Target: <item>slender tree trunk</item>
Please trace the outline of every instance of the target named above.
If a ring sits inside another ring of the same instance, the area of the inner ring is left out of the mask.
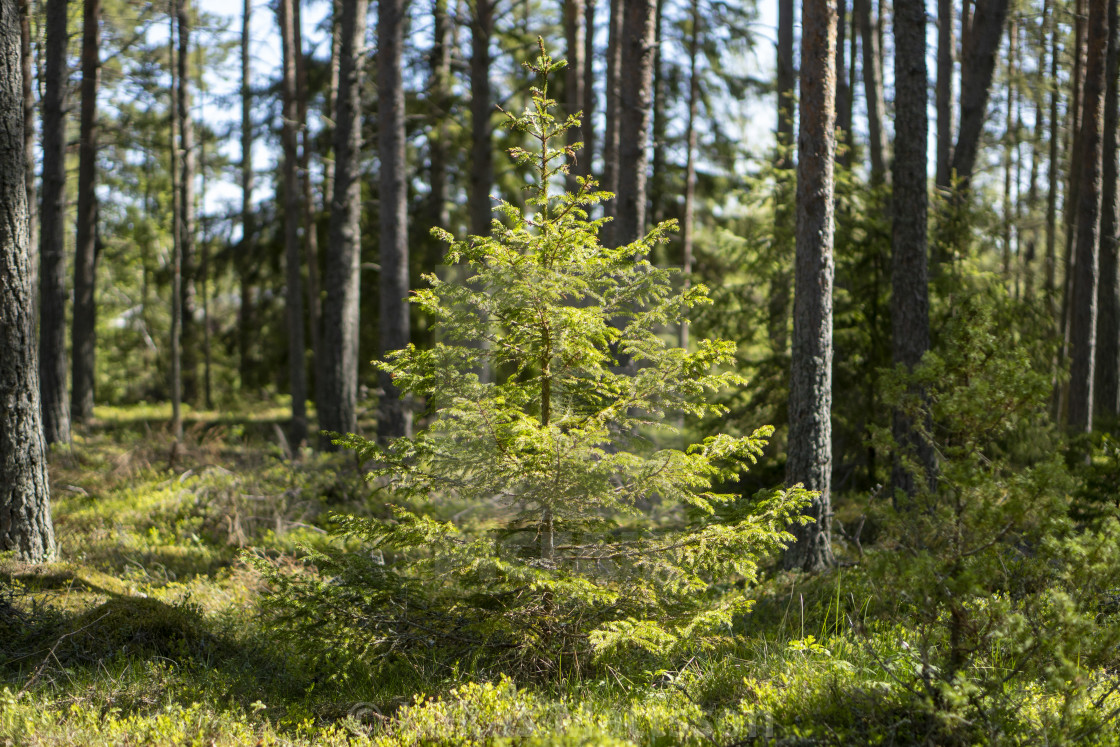
[[[847,27],[849,23],[846,0],[837,0],[837,36],[836,59],[837,90],[836,94],[837,124],[840,141],[838,145],[839,154],[838,163],[845,168],[849,168],[851,164],[851,149],[853,141],[851,130],[852,126],[852,94],[847,73],[846,42]]]
[[[895,48],[895,133],[892,190],[893,207],[892,226],[892,293],[891,297],[892,357],[894,363],[913,370],[930,346],[927,250],[928,194],[927,190],[928,82],[926,59],[926,20],[923,5],[916,3],[899,2],[895,4],[894,26]],[[917,495],[923,482],[931,485],[937,468],[932,444],[923,435],[910,413],[896,408],[893,417],[893,436],[902,458],[896,454],[892,471],[892,486],[911,498]]]
[[[191,101],[190,48],[191,20],[190,0],[178,0],[178,22],[179,50],[177,60],[179,68],[178,79],[178,108],[182,174],[179,185],[182,240],[181,245],[182,298],[181,357],[184,400],[196,403],[199,398],[197,354],[200,347],[196,319],[196,292],[195,283],[197,272],[195,255],[196,233],[195,208],[195,192],[196,158]]]
[[[593,163],[595,152],[594,114],[596,107],[594,62],[595,56],[595,45],[594,41],[596,0],[584,0],[585,29],[584,34],[585,49],[584,54],[584,77],[583,90],[584,94],[582,128],[584,146],[581,158],[584,165],[580,174],[590,177],[593,173]]]
[[[655,0],[624,0],[625,11],[620,80],[618,213],[613,239],[620,246],[636,240],[644,234],[646,224],[647,174],[649,163],[649,139],[652,103],[652,86],[655,37]]]
[[[1057,318],[1056,250],[1057,238],[1057,205],[1059,186],[1060,155],[1059,150],[1060,141],[1059,102],[1060,94],[1058,85],[1050,87],[1049,100],[1048,180],[1046,224],[1045,273],[1044,287],[1051,318]],[[1049,51],[1050,63],[1050,81],[1057,81],[1059,68],[1058,26],[1053,7],[1045,19],[1049,25],[1050,43]]]
[[[404,20],[404,0],[380,0],[378,6],[378,82],[380,177],[380,237],[379,356],[383,359],[388,353],[405,348],[410,342],[408,233],[407,216],[407,166],[405,150],[405,104],[403,87],[402,56]],[[389,374],[381,371],[380,382],[383,393],[380,405],[378,436],[385,440],[411,435],[411,413]]]
[[[973,171],[983,124],[987,117],[987,108],[996,57],[1007,12],[1008,0],[978,0],[970,23],[962,61],[961,103],[960,124],[957,143],[953,151],[952,168],[963,188],[967,190]]]
[[[1068,426],[1074,432],[1089,432],[1092,426],[1094,368],[1096,347],[1098,271],[1098,249],[1102,196],[1102,158],[1104,127],[1104,106],[1109,25],[1107,0],[1090,0],[1081,136],[1082,146],[1081,186],[1077,208],[1077,236],[1071,321],[1071,363]]]
[[[662,44],[663,34],[662,20],[665,0],[655,0],[654,24],[652,102],[652,159],[650,179],[648,188],[649,196],[649,209],[652,223],[657,224],[665,219],[667,167],[668,84],[663,67]]]
[[[169,93],[169,126],[170,182],[172,198],[172,268],[170,346],[170,390],[172,409],[171,431],[177,445],[183,439],[181,338],[182,330],[182,206],[180,198],[180,151],[176,139],[180,122],[179,111],[179,69],[177,63],[177,36],[176,27],[179,17],[177,10],[177,0],[171,0],[169,15],[169,32],[168,49],[171,86]]]
[[[340,3],[341,21],[340,72],[333,145],[335,157],[333,194],[329,223],[329,239],[326,260],[326,292],[324,308],[324,376],[323,397],[318,409],[321,432],[351,433],[357,431],[357,416],[361,225],[361,191],[360,170],[362,141],[361,103],[366,55],[364,46],[368,4],[367,0]],[[334,448],[325,436],[320,436],[323,448]]]
[[[492,219],[492,207],[490,195],[494,178],[491,115],[493,111],[490,75],[491,54],[490,49],[494,26],[495,0],[476,0],[472,5],[471,30],[471,43],[472,55],[470,65],[472,168],[469,180],[470,190],[468,196],[469,230],[472,235],[489,236]]]
[[[815,521],[803,526],[790,527],[797,541],[785,551],[784,566],[813,572],[832,563],[830,536],[831,511],[830,492],[832,460],[831,445],[832,356],[833,216],[833,164],[835,152],[835,76],[836,0],[805,0],[803,10],[799,116],[796,263],[789,413],[790,425],[786,479],[789,484],[799,483],[820,494],[806,511]]]
[[[289,381],[291,397],[292,417],[289,438],[294,455],[307,436],[305,344],[301,273],[302,262],[299,232],[302,214],[300,185],[298,177],[298,119],[296,58],[298,54],[294,24],[294,2],[299,0],[280,0],[277,8],[281,33],[283,65],[282,92],[283,122],[282,126],[285,260],[286,264],[286,297],[289,357]]]
[[[684,204],[681,235],[682,239],[682,268],[683,286],[687,290],[690,286],[693,259],[694,227],[694,205],[695,201],[697,132],[695,122],[698,113],[699,93],[699,77],[697,67],[699,52],[700,30],[701,18],[698,0],[691,0],[691,24],[688,49],[689,55],[689,64],[688,111],[685,136],[686,148],[686,166]],[[681,324],[679,335],[680,348],[688,349],[689,341],[689,324],[686,318]]]
[[[604,215],[614,217],[618,215],[619,163],[619,151],[620,145],[619,132],[622,54],[623,42],[624,0],[609,0],[610,5],[605,92],[605,121],[603,151],[603,189],[615,195],[615,199],[604,204]],[[605,245],[616,245],[616,226],[609,222],[604,228],[602,235]]]
[[[35,319],[39,305],[35,303],[38,285],[39,258],[33,249],[38,243],[37,200],[36,190],[34,149],[35,141],[34,119],[35,111],[34,82],[32,67],[31,17],[33,12],[31,0],[19,0],[20,13],[21,87],[23,109],[25,169],[24,176],[27,195],[28,233],[31,250],[32,310]]]
[[[70,416],[67,392],[66,311],[68,297],[65,278],[66,170],[66,112],[69,87],[67,59],[68,35],[68,0],[48,0],[46,6],[46,76],[42,118],[42,148],[43,152],[40,248],[40,333],[39,366],[43,428],[47,444],[70,442]]]
[[[793,188],[793,131],[795,98],[794,91],[796,80],[794,68],[794,35],[795,13],[793,0],[779,0],[778,13],[776,75],[777,101],[777,150],[774,163],[776,184],[775,196],[774,257],[776,265],[770,280],[768,296],[768,335],[772,351],[778,355],[784,355],[788,349],[789,337],[791,257],[788,248],[794,233]]]
[[[253,327],[253,261],[256,229],[252,200],[254,184],[253,159],[252,155],[253,139],[250,43],[251,31],[252,0],[243,0],[243,21],[241,39],[241,179],[242,195],[241,218],[242,235],[237,264],[240,288],[240,297],[238,322],[239,366],[241,387],[244,392],[254,380],[251,344],[255,334]]]
[[[1099,417],[1113,421],[1120,416],[1120,189],[1118,191],[1120,140],[1120,103],[1118,99],[1118,83],[1120,79],[1120,18],[1118,14],[1118,0],[1108,0],[1108,22],[1109,26],[1104,107],[1104,135],[1102,161],[1102,196],[1100,242],[1100,285],[1097,333],[1098,350],[1095,385],[1096,397],[1095,410]]]
[[[429,87],[435,124],[431,129],[428,141],[430,157],[429,178],[431,190],[429,196],[429,224],[434,227],[448,228],[450,221],[448,202],[448,147],[449,135],[447,125],[450,115],[451,55],[451,35],[448,0],[434,0],[433,7],[434,31],[434,42],[430,55],[431,70]],[[429,259],[429,265],[434,267],[439,261],[436,249]]]
[[[871,182],[873,186],[881,185],[886,181],[888,155],[887,134],[883,123],[885,110],[882,73],[882,55],[878,25],[872,21],[871,0],[854,0],[854,10],[859,20],[862,39],[862,63],[868,121],[869,141],[868,147],[871,169]]]
[[[956,45],[954,23],[953,0],[937,0],[938,26],[936,101],[936,122],[937,120],[935,183],[938,189],[947,193],[951,186],[952,178],[951,172],[953,131],[955,116],[955,103],[953,81]]]
[[[586,80],[585,67],[589,62],[585,55],[586,47],[585,30],[585,0],[563,0],[564,26],[567,54],[567,66],[565,70],[565,97],[567,114],[575,114],[581,110],[585,101],[584,85]],[[585,152],[577,155],[568,179],[568,189],[574,191],[576,187],[575,177],[580,176],[588,176],[590,163]],[[570,129],[567,134],[569,144],[584,141],[583,126],[581,121],[581,126]]]
[[[335,114],[337,106],[340,78],[340,67],[342,36],[340,25],[341,7],[341,0],[332,0],[330,70],[325,117],[323,125],[324,141],[329,145],[334,141]],[[334,175],[334,158],[325,156],[322,160],[323,176],[323,200],[325,208],[329,210],[333,193]]]
[[[100,73],[100,34],[101,0],[86,0],[84,6],[81,63],[82,72],[79,159],[77,232],[74,265],[74,298],[71,347],[72,363],[71,416],[74,422],[84,424],[92,417],[94,400],[96,319],[95,290],[98,230],[98,206],[96,192],[96,161],[98,145],[97,101]]]
[[[1014,219],[1012,173],[1017,136],[1014,118],[1017,91],[1014,78],[1017,65],[1018,20],[1013,17],[1010,22],[1008,31],[1009,41],[1007,64],[1007,95],[1004,137],[1003,231],[1002,242],[1002,272],[1004,283],[1010,288],[1013,281],[1011,274],[1012,260],[1012,235]]]
[[[20,55],[20,18],[16,2],[0,3],[0,207],[6,219],[0,223],[0,552],[14,552],[18,559],[35,563],[53,557],[55,550],[49,503],[50,495],[38,387],[34,327],[34,310],[28,214]]]

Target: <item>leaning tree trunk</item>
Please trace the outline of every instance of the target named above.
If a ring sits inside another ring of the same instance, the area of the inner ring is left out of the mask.
[[[1107,0],[1089,0],[1089,14],[1087,55],[1084,83],[1081,143],[1082,169],[1077,211],[1076,260],[1074,270],[1070,333],[1071,361],[1068,416],[1067,424],[1073,432],[1089,432],[1092,426],[1093,392],[1096,340],[1098,269],[1098,248],[1102,194],[1102,153],[1104,130],[1104,99],[1109,28],[1107,6]]]
[[[619,247],[643,236],[646,222],[647,176],[649,161],[649,131],[651,116],[655,21],[655,0],[623,0],[625,7],[620,70],[619,165],[616,227],[612,237]]]
[[[71,343],[72,366],[71,417],[74,422],[85,423],[92,417],[94,399],[96,314],[95,295],[98,208],[96,192],[97,116],[97,98],[100,74],[100,36],[101,0],[88,0],[84,3],[83,36],[81,59],[82,72],[79,156],[77,234],[74,263],[74,298]]]
[[[47,444],[66,443],[70,441],[70,414],[67,393],[66,312],[67,305],[65,239],[66,209],[66,112],[69,87],[67,60],[68,32],[68,0],[48,0],[46,7],[46,76],[42,107],[42,196],[40,242],[40,311],[39,370],[44,434]]]
[[[33,293],[25,174],[26,160],[23,130],[20,36],[20,19],[17,3],[9,1],[0,3],[0,205],[5,218],[0,224],[0,552],[14,552],[18,559],[36,563],[54,556],[55,549],[49,504],[49,487],[35,362]]]
[[[402,68],[402,55],[404,18],[404,0],[378,0],[378,84],[380,178],[379,209],[380,237],[379,358],[406,347],[410,341],[408,233],[407,224],[407,166],[405,152],[405,108]],[[377,435],[384,440],[411,435],[411,412],[387,371],[380,373],[381,396]]]
[[[928,194],[927,190],[928,82],[926,62],[925,12],[921,4],[901,2],[895,5],[894,31],[895,43],[895,133],[892,190],[893,207],[892,226],[892,283],[891,310],[893,363],[913,370],[930,346],[927,250]],[[936,466],[932,444],[921,433],[913,413],[900,408],[893,414],[893,434],[897,451],[892,470],[892,487],[912,498],[933,479]]]
[[[341,16],[340,69],[333,145],[335,157],[333,193],[329,221],[329,233],[326,261],[326,293],[324,301],[323,352],[324,356],[322,398],[318,412],[321,432],[351,433],[357,431],[357,415],[361,224],[361,192],[360,169],[362,140],[361,119],[361,99],[366,55],[364,45],[368,0],[340,3]],[[327,437],[320,436],[321,446],[334,449]]]
[[[778,355],[786,354],[789,342],[788,335],[790,308],[790,262],[788,238],[793,235],[794,214],[793,208],[793,132],[796,76],[794,68],[794,4],[792,0],[779,0],[778,11],[776,76],[777,98],[777,125],[776,134],[777,148],[774,165],[776,182],[774,219],[774,249],[776,266],[769,283],[768,302],[768,323],[767,330],[772,352]]]
[[[996,58],[1008,8],[1008,0],[978,0],[970,22],[962,59],[961,106],[959,132],[951,164],[961,187],[966,191],[974,168],[982,128],[987,116],[987,107]]]
[[[946,191],[951,187],[951,169],[953,128],[955,116],[955,99],[953,95],[953,82],[956,42],[954,26],[953,0],[937,0],[938,38],[937,45],[937,74],[935,100],[936,104],[936,152],[935,183],[939,190]]]
[[[1108,0],[1108,16],[1109,30],[1106,69],[1103,154],[1102,152],[1102,196],[1100,242],[1100,274],[1097,333],[1098,350],[1095,381],[1095,407],[1098,417],[1114,421],[1120,414],[1120,190],[1118,190],[1120,141],[1120,118],[1118,94],[1118,79],[1120,75],[1120,18],[1118,12],[1118,0]]]
[[[299,0],[279,0],[278,12],[282,44],[282,101],[283,117],[282,132],[284,211],[284,237],[286,272],[286,298],[289,358],[289,379],[292,414],[289,437],[293,455],[307,436],[305,344],[301,272],[302,262],[299,233],[302,214],[300,185],[298,177],[299,164],[297,123],[298,119],[296,56],[299,52],[296,45],[293,3]]]
[[[869,154],[871,169],[871,182],[874,187],[885,182],[887,170],[887,134],[883,123],[885,110],[882,71],[882,52],[878,24],[872,22],[871,0],[855,0],[854,9],[861,29],[863,69],[869,136]]]
[[[815,522],[791,527],[797,541],[785,551],[784,566],[812,571],[832,564],[830,536],[831,511],[830,494],[832,459],[830,418],[832,395],[832,314],[834,201],[833,196],[833,162],[835,151],[835,70],[836,0],[805,0],[803,11],[799,116],[796,254],[794,312],[789,409],[790,425],[786,479],[789,484],[800,483],[819,494],[806,511]]]
[[[472,235],[489,236],[492,219],[492,207],[490,195],[494,179],[491,115],[493,111],[490,75],[490,49],[494,26],[495,0],[477,0],[472,4],[470,80],[471,100],[470,106],[471,120],[471,172],[469,178],[470,190],[468,196],[469,230]]]

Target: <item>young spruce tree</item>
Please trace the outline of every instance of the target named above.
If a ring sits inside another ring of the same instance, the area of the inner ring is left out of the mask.
[[[440,342],[429,349],[405,348],[380,364],[401,390],[428,403],[428,425],[416,437],[397,439],[384,449],[353,434],[340,441],[380,465],[373,473],[391,494],[392,520],[340,516],[341,533],[366,544],[365,552],[312,553],[318,575],[286,575],[264,566],[277,592],[278,608],[299,630],[357,645],[364,656],[393,652],[429,656],[436,645],[452,657],[488,656],[489,662],[516,660],[541,673],[570,672],[588,658],[639,649],[661,656],[700,646],[749,604],[741,589],[755,579],[758,557],[792,540],[785,529],[811,497],[798,487],[746,501],[720,491],[758,458],[773,428],[763,427],[743,439],[718,434],[684,450],[657,447],[654,435],[673,431],[681,412],[695,417],[723,411],[709,400],[718,389],[746,384],[741,375],[719,368],[733,361],[734,343],[701,339],[693,353],[667,343],[690,308],[710,302],[703,285],[673,292],[671,271],[655,268],[645,259],[672,224],[664,223],[633,244],[610,250],[597,237],[606,219],[589,220],[588,210],[610,196],[582,177],[575,194],[562,190],[578,143],[566,145],[565,131],[580,124],[578,115],[554,119],[547,78],[565,65],[548,57],[542,42],[540,57],[527,66],[541,80],[522,116],[507,115],[507,125],[534,147],[511,149],[512,158],[537,172],[525,211],[502,201],[490,235],[455,241],[445,230],[436,232],[450,243],[449,263],[469,263],[468,280],[451,284],[427,275],[429,286],[412,299],[437,322]],[[442,503],[493,510],[481,533],[432,518]],[[479,380],[485,363],[493,381]],[[635,365],[618,367],[622,355]]]

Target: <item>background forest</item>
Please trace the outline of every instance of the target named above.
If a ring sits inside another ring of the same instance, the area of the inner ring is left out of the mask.
[[[272,0],[268,3],[4,0],[0,4],[0,278],[0,740],[7,744],[1115,744],[1120,742],[1120,23],[1117,0],[775,0]]]

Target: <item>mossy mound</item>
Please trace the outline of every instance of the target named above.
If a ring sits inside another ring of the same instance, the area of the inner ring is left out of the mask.
[[[159,656],[178,661],[191,658],[207,658],[221,653],[222,643],[209,633],[201,612],[191,604],[169,605],[151,598],[127,596],[114,598],[74,618],[71,631],[66,634],[56,654],[79,660],[104,659],[120,654],[138,654]]]

